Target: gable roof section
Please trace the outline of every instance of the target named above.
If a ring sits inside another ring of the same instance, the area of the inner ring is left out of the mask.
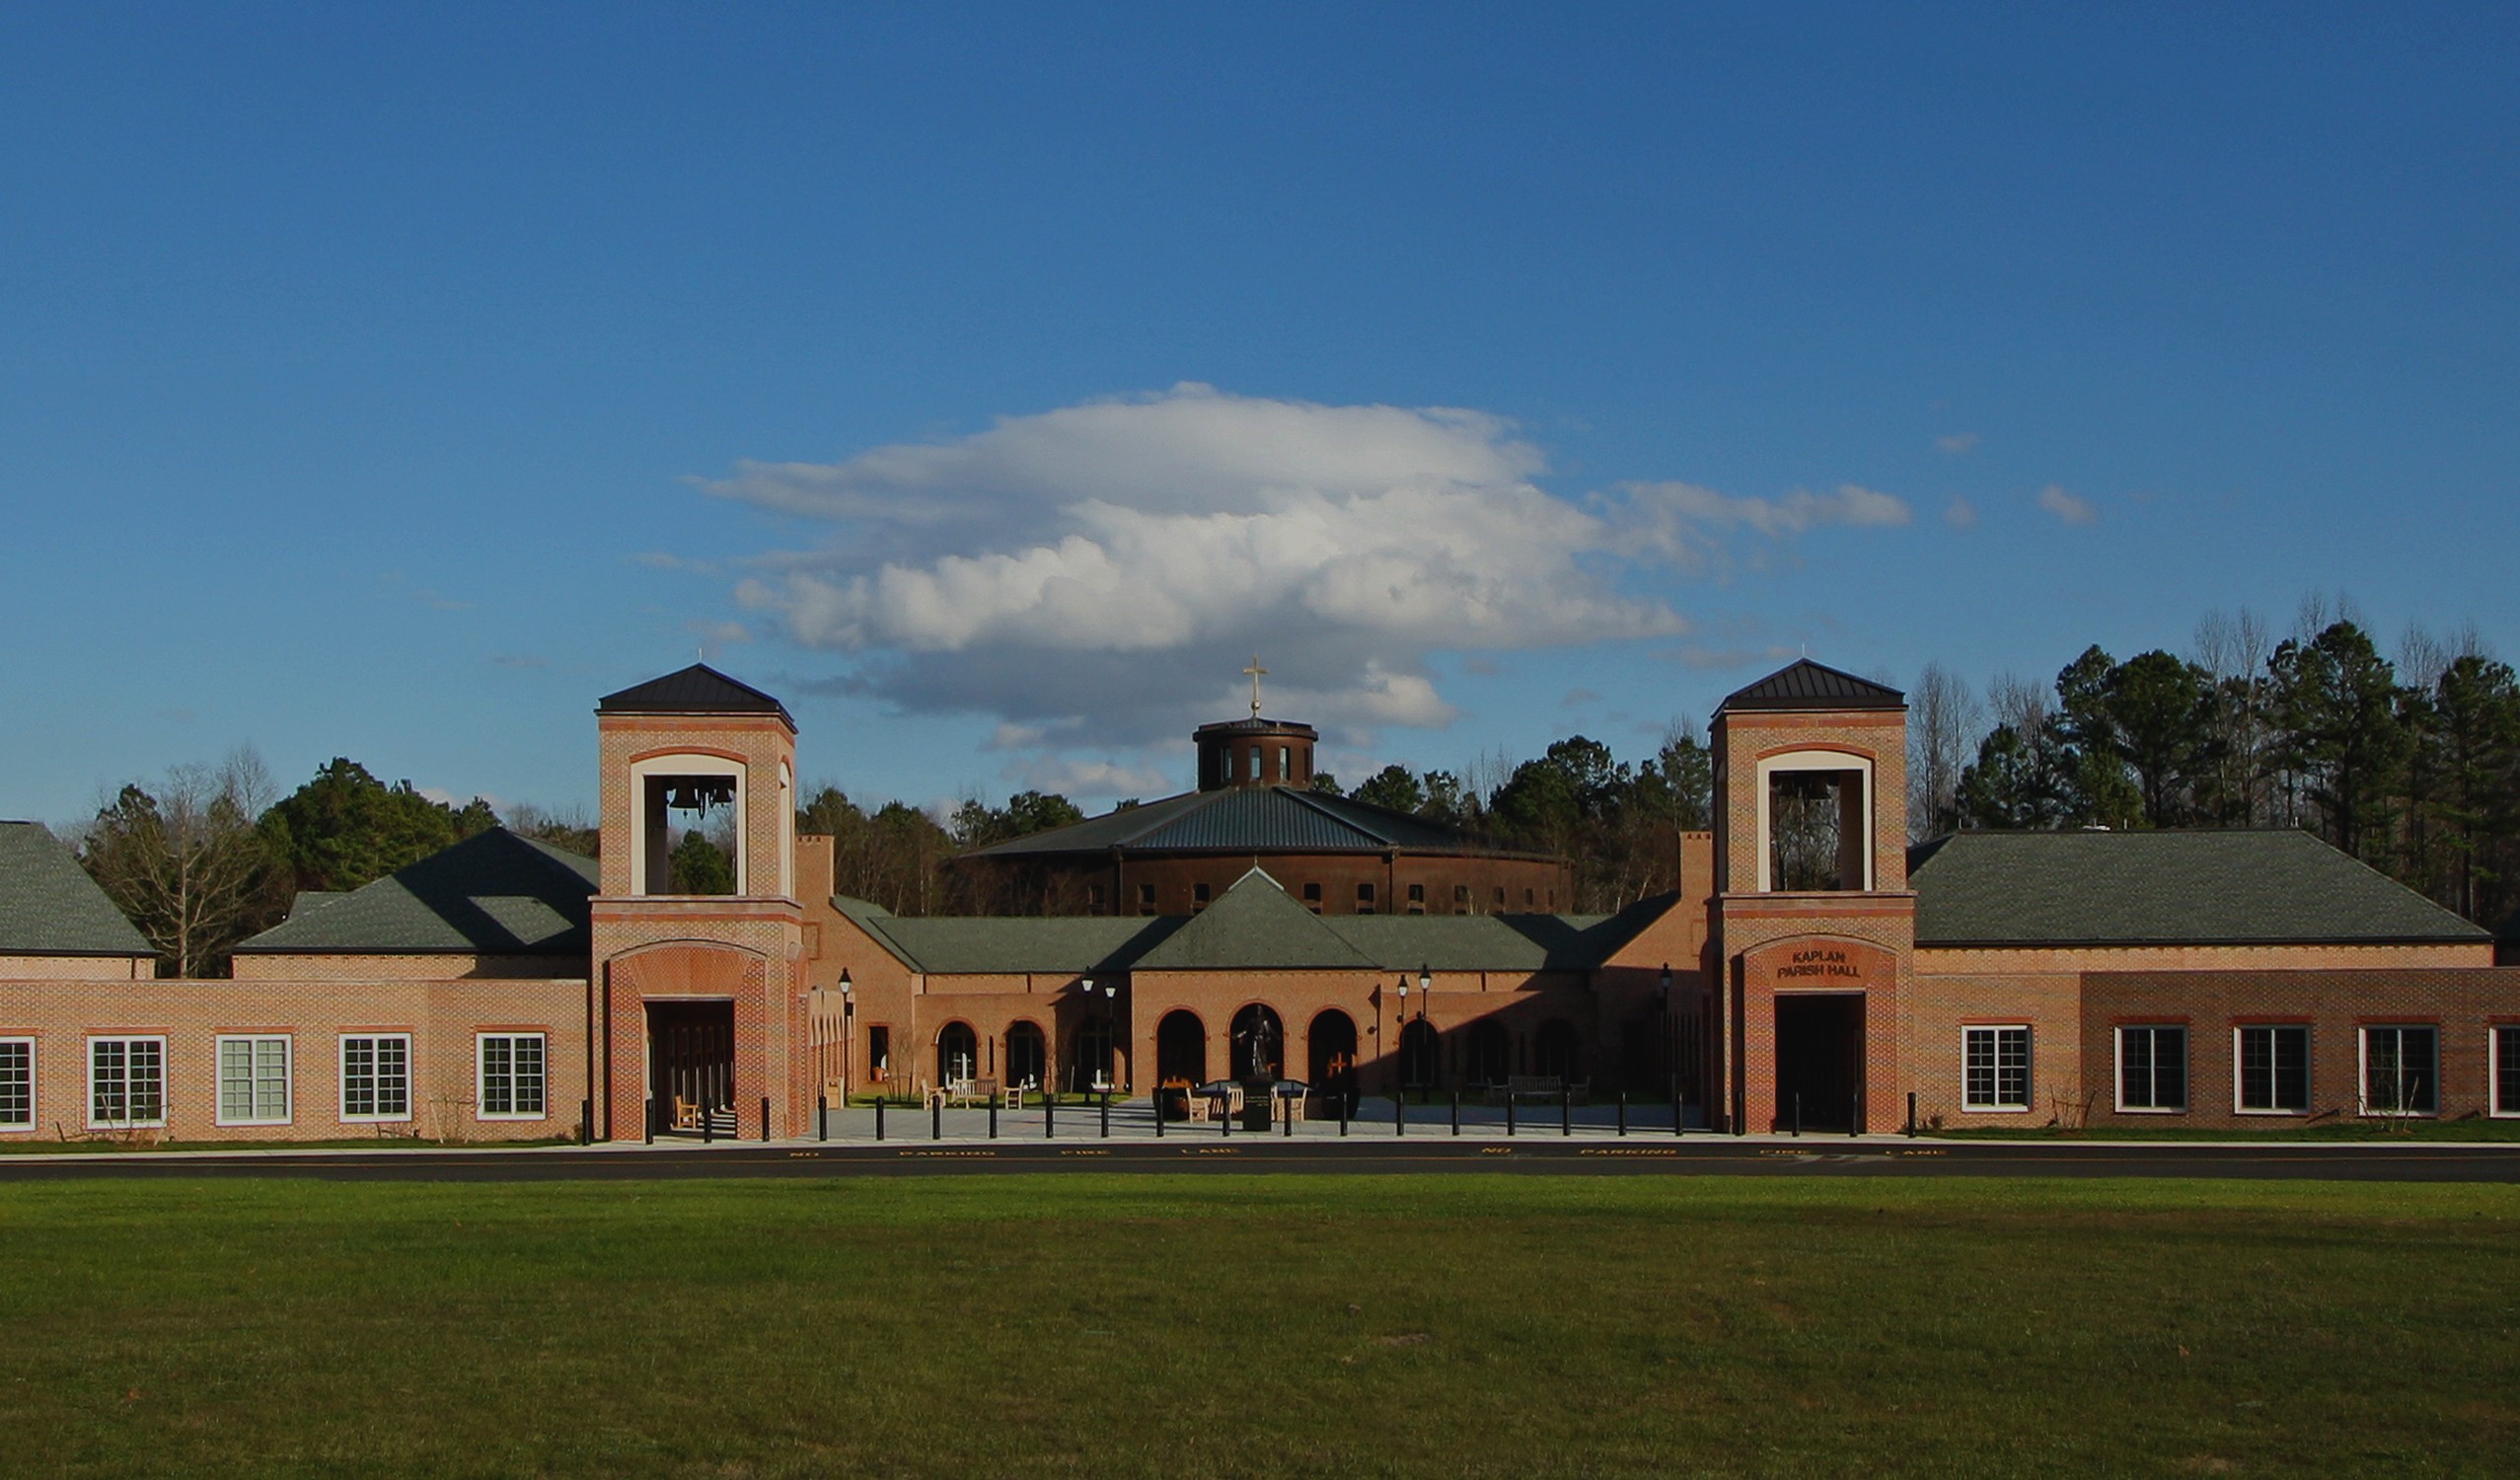
[[[775,713],[794,729],[794,722],[778,700],[700,662],[603,697],[598,703],[598,713],[694,713],[722,714]]]
[[[1598,966],[1669,908],[1677,896],[1662,894],[1613,915],[1363,916],[1322,917],[1322,923],[1384,970],[1408,972],[1424,966],[1434,970],[1588,970]]]
[[[1597,966],[1666,912],[1677,896],[1655,896],[1612,916],[1313,916],[1263,871],[1255,868],[1205,913],[1191,917],[904,918],[858,899],[838,896],[831,903],[912,970],[938,975],[1251,969],[1434,970],[1582,970]]]
[[[0,822],[0,956],[155,956],[154,948],[62,844],[40,825],[30,822]]]
[[[356,890],[304,910],[237,947],[240,953],[347,954],[452,954],[583,956],[591,949],[588,901],[598,888],[597,862],[497,828],[465,840]]]
[[[905,965],[923,973],[944,975],[1121,972],[1133,965],[1144,950],[1187,923],[1179,918],[1052,917],[897,917],[852,900],[837,900],[833,903]]]
[[[1145,970],[1270,969],[1375,969],[1379,964],[1287,894],[1266,872],[1254,867],[1204,912],[1193,917],[1139,958],[1138,967]]]
[[[1491,855],[1512,851],[1475,835],[1372,804],[1288,786],[1248,786],[1185,793],[974,851],[966,857],[998,857],[1102,851],[1117,848],[1129,851],[1238,852],[1435,851],[1471,851]]]
[[[2306,833],[2287,830],[2148,832],[1960,833],[1923,846],[1911,857],[1910,882],[1917,895],[1916,937],[1919,946],[2110,944],[2485,943],[2489,933]]]
[[[1804,658],[1727,697],[1719,706],[1719,710],[1897,709],[1906,707],[1901,691]]]

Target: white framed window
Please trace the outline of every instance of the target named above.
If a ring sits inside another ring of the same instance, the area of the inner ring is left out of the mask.
[[[2310,1029],[2306,1024],[2253,1024],[2235,1028],[2235,1111],[2244,1114],[2304,1114],[2311,1104]]]
[[[35,1126],[35,1041],[31,1038],[0,1038],[0,1133],[32,1131]]]
[[[2490,1114],[2499,1117],[2520,1116],[2520,1024],[2502,1024],[2490,1028],[2489,1050],[2491,1059]]]
[[[2136,1113],[2179,1113],[2187,1109],[2187,1028],[2177,1025],[2130,1025],[2116,1029],[2118,1073],[2117,1110]]]
[[[214,1039],[218,1078],[215,1123],[222,1126],[286,1125],[291,1119],[290,1072],[291,1040],[287,1035],[222,1035]]]
[[[536,1034],[482,1034],[478,1040],[478,1118],[484,1120],[533,1120],[546,1115],[546,1035]]]
[[[340,1037],[340,1117],[344,1122],[365,1123],[405,1122],[411,1118],[409,1083],[410,1039],[408,1034],[354,1034]]]
[[[162,1036],[95,1037],[89,1040],[89,1125],[93,1128],[163,1127],[166,1123],[165,1082],[166,1039]]]
[[[1968,1026],[1963,1029],[1964,1076],[1964,1109],[1971,1111],[2006,1112],[2026,1111],[2030,1106],[2031,1031],[2027,1025]]]
[[[2365,1026],[2361,1031],[2362,1106],[2366,1115],[2430,1116],[2438,1111],[2438,1028],[2431,1025]]]

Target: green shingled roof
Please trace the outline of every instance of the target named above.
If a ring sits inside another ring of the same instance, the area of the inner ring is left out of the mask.
[[[835,898],[834,904],[912,969],[940,975],[1034,972],[1118,972],[1130,970],[1582,970],[1597,965],[1670,907],[1672,895],[1652,898],[1614,916],[1313,916],[1262,870],[1253,869],[1206,911],[1196,916],[1149,918],[903,918],[856,899]]]
[[[589,900],[599,887],[596,861],[494,828],[339,897],[293,912],[288,921],[242,943],[238,953],[405,954],[462,953],[568,956],[590,951]]]
[[[1910,882],[1917,895],[1916,934],[1919,945],[2371,943],[2487,941],[2488,933],[2304,832],[2269,831],[1962,833],[1922,846],[1910,855]]]
[[[1473,852],[1485,855],[1523,855],[1490,840],[1389,808],[1298,788],[1273,785],[1228,787],[1181,794],[974,851],[969,857],[1000,858],[1049,854],[1125,852],[1382,852],[1393,849],[1418,852]]]
[[[0,955],[152,956],[155,949],[63,846],[38,823],[0,821]]]

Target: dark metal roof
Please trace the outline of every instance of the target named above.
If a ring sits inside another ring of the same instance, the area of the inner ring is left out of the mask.
[[[1910,881],[1917,895],[1916,939],[1921,946],[2108,944],[2485,943],[2490,934],[2309,834],[2290,830],[2231,831],[1960,833],[1911,851]]]
[[[355,891],[293,912],[288,920],[239,945],[238,954],[425,954],[454,953],[583,957],[591,948],[589,900],[598,888],[598,865],[591,859],[495,828],[445,849]]]
[[[832,903],[912,970],[942,975],[1040,972],[1093,973],[1138,970],[1335,970],[1412,972],[1423,965],[1438,970],[1585,970],[1597,966],[1676,903],[1677,895],[1656,896],[1613,916],[1534,915],[1466,916],[1313,916],[1264,871],[1254,868],[1199,916],[1144,918],[898,918],[862,901],[840,897]]]
[[[1203,724],[1194,731],[1194,737],[1226,734],[1279,735],[1295,735],[1317,739],[1317,730],[1310,724],[1254,716]]]
[[[41,825],[30,822],[0,822],[0,955],[38,956],[46,955],[134,957],[155,955],[155,949],[64,847]]]
[[[1470,833],[1379,806],[1290,786],[1242,786],[1182,794],[981,849],[964,856],[996,858],[1084,853],[1225,852],[1267,853],[1403,851],[1500,856],[1532,856]]]
[[[1727,697],[1718,708],[1726,710],[1789,709],[1896,709],[1905,707],[1902,692],[1826,666],[1805,658]]]
[[[691,666],[603,697],[598,703],[598,713],[699,713],[719,714],[776,713],[793,729],[793,720],[777,698],[737,681],[700,662]]]

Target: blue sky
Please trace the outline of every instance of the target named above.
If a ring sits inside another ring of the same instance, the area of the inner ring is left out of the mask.
[[[1905,683],[1925,664],[2048,676],[2084,645],[2183,648],[2206,610],[2252,605],[2283,629],[2305,592],[2346,590],[2382,633],[2475,623],[2506,656],[2520,651],[2520,14],[2507,7],[1092,7],[1,6],[0,29],[0,487],[12,578],[0,584],[0,815],[76,818],[106,784],[253,743],[290,785],[335,753],[448,794],[591,802],[594,697],[697,656],[786,696],[801,724],[801,770],[873,801],[1058,786],[1092,802],[1187,785],[1189,724],[1230,714],[1252,650],[1272,667],[1273,713],[1323,723],[1331,766],[1459,765],[1584,730],[1628,755],[1793,652]]]

